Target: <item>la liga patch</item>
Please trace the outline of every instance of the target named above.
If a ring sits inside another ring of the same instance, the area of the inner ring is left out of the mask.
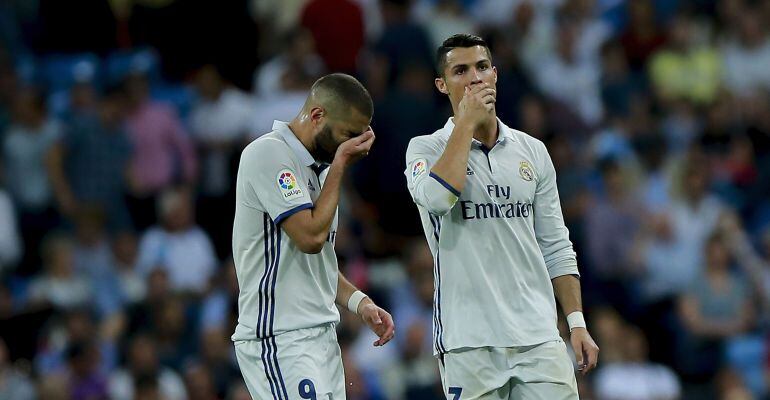
[[[423,174],[427,171],[427,163],[425,159],[418,159],[413,163],[412,168],[411,174],[413,182],[417,177],[418,177]]]
[[[284,200],[289,201],[294,198],[303,197],[304,193],[298,182],[296,175],[294,172],[288,169],[284,169],[279,172],[277,176],[277,185],[283,196]]]

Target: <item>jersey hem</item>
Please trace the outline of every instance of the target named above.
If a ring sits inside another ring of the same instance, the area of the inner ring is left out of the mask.
[[[274,223],[279,226],[281,222],[292,215],[300,211],[314,207],[312,203],[306,203],[295,207],[282,213],[275,218]]]
[[[441,352],[437,352],[434,347],[433,356],[437,358],[444,354],[462,351],[484,348],[511,348],[526,347],[535,346],[559,340],[563,340],[560,335],[556,335],[556,336],[542,340],[530,343],[520,344],[507,344],[503,345],[499,344],[479,345],[472,345],[456,346],[448,348]]]
[[[453,194],[458,197],[462,196],[461,195],[461,192],[456,189],[443,179],[431,171],[428,175],[433,178]]]

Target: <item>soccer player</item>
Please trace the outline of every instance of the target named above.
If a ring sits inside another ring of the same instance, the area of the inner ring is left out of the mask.
[[[337,211],[342,177],[347,167],[367,154],[375,138],[369,125],[374,110],[368,91],[354,77],[342,74],[330,74],[315,82],[299,115],[288,123],[275,121],[271,132],[250,143],[243,151],[237,176],[236,207],[233,234],[233,253],[240,291],[238,324],[232,337],[239,366],[253,399],[345,399],[343,368],[335,329],[340,317],[334,302],[357,314],[379,337],[374,346],[382,346],[394,336],[394,326],[391,315],[376,305],[339,273],[334,249],[337,227]]]
[[[447,39],[437,50],[437,89],[449,97],[454,115],[445,126],[432,134],[413,138],[407,148],[405,173],[411,195],[418,207],[427,240],[435,261],[434,344],[445,393],[449,399],[537,399],[550,400],[578,398],[575,376],[566,347],[557,330],[556,296],[567,318],[579,368],[584,373],[595,367],[599,350],[586,329],[583,316],[576,258],[562,217],[553,165],[543,142],[507,126],[496,117],[495,106],[497,73],[487,46],[480,37],[459,33]]]

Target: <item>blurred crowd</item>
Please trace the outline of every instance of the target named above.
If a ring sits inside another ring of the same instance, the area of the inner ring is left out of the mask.
[[[498,74],[497,114],[504,122],[545,142],[556,167],[563,211],[578,256],[588,326],[602,350],[598,370],[578,380],[583,400],[770,399],[770,2],[746,0],[210,0],[6,0],[0,2],[0,399],[206,399],[248,399],[229,341],[236,320],[238,287],[229,251],[234,207],[233,182],[241,148],[271,128],[273,119],[290,120],[301,107],[312,82],[326,72],[350,72],[366,83],[376,103],[372,125],[379,138],[371,153],[350,174],[341,204],[337,251],[342,272],[394,315],[398,333],[393,343],[374,349],[373,335],[345,310],[338,331],[351,400],[443,399],[436,362],[431,353],[432,260],[403,178],[405,148],[410,138],[436,131],[452,112],[434,87],[433,52],[445,37],[458,32],[476,33],[488,40]]]

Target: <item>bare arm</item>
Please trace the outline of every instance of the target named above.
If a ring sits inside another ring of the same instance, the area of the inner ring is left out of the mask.
[[[288,217],[282,224],[282,228],[297,245],[302,252],[309,253],[317,253],[321,251],[327,239],[330,227],[333,221],[339,201],[342,178],[347,166],[367,154],[374,140],[374,133],[370,130],[343,143],[339,148],[331,165],[319,197],[311,209],[302,210]]]
[[[74,211],[76,203],[75,197],[68,182],[64,172],[64,163],[65,149],[63,143],[57,143],[49,150],[45,160],[46,164],[46,168],[51,181],[52,186],[54,190],[54,194],[62,213],[66,215],[71,215]]]
[[[749,328],[752,320],[753,310],[749,302],[745,302],[739,311],[728,320],[711,320],[703,317],[699,309],[697,300],[690,295],[685,295],[678,301],[678,311],[686,327],[694,334],[707,337],[718,338],[726,337],[738,334]]]
[[[582,303],[580,282],[576,276],[572,275],[564,275],[552,279],[552,283],[556,297],[560,304],[563,312],[565,316],[575,311],[582,311]]]
[[[582,327],[570,328],[570,339],[580,371],[584,374],[597,366],[599,349],[586,328]],[[574,312],[582,312],[582,303],[580,289],[580,283],[578,279],[575,275],[562,275],[552,279],[552,283],[556,297],[560,304],[566,317]]]
[[[341,308],[347,309],[348,301],[353,293],[358,290],[355,286],[346,279],[344,275],[340,272],[338,275],[338,280],[337,293],[335,301]],[[361,301],[361,303],[358,308],[366,302],[371,303],[373,302],[367,297]]]
[[[395,334],[395,328],[392,317],[388,312],[378,306],[367,296],[362,299],[358,305],[356,312],[373,332],[378,335],[379,339],[372,344],[375,346],[381,346],[385,344],[393,338]],[[342,273],[339,273],[336,299],[336,303],[343,309],[347,309],[350,298],[358,289],[345,278]]]
[[[486,84],[477,85],[472,88],[466,88],[463,99],[458,106],[458,112],[455,118],[455,125],[446,147],[442,155],[431,169],[431,173],[443,180],[458,192],[462,192],[467,175],[466,173],[470,149],[474,132],[485,120],[494,109],[495,91]]]

